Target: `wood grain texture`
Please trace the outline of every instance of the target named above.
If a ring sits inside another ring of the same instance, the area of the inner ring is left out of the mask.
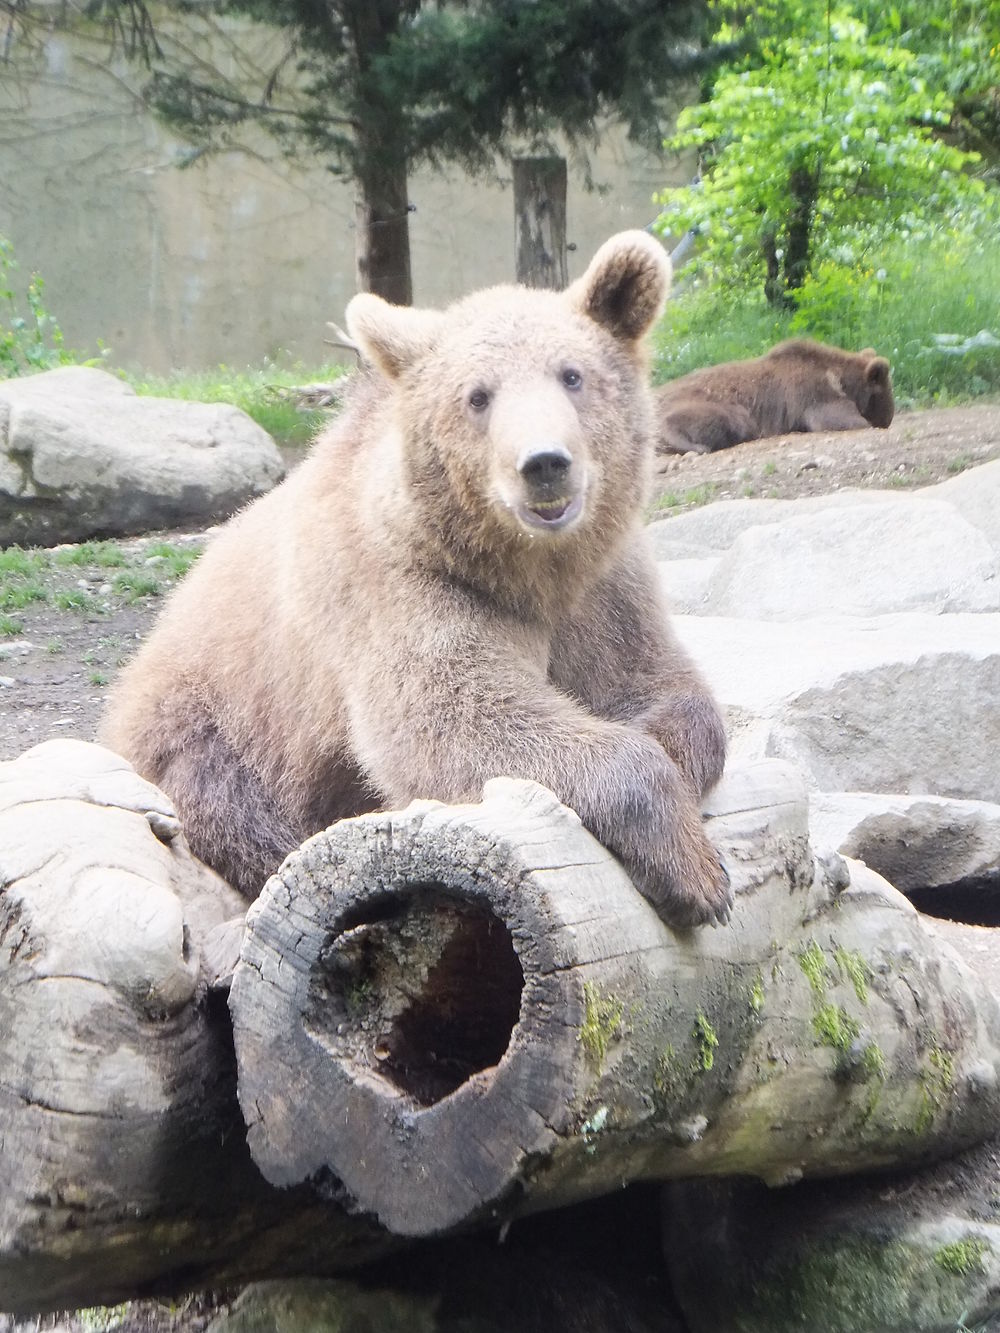
[[[405,811],[344,821],[293,853],[251,910],[231,994],[241,1099],[253,1158],[274,1185],[333,1177],[354,1203],[399,1235],[429,1235],[613,1190],[631,1179],[750,1173],[772,1182],[928,1159],[984,1137],[998,1108],[998,1010],[992,995],[895,890],[858,863],[816,864],[808,844],[806,795],[790,767],[768,760],[727,777],[711,799],[708,828],[733,877],[737,905],[731,926],[680,933],[666,929],[614,860],[543,787],[501,778],[487,784],[482,805],[454,807],[418,802]]]

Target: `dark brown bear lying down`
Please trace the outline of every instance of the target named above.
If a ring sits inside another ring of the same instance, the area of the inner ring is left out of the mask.
[[[889,362],[869,348],[857,353],[801,338],[780,343],[761,357],[703,368],[661,386],[655,392],[658,427],[657,448],[660,453],[709,452],[754,439],[787,433],[890,426],[894,411]]]

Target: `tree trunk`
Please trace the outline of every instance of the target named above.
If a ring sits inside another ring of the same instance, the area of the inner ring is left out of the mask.
[[[790,180],[792,206],[788,220],[784,261],[784,284],[786,295],[802,286],[809,271],[809,257],[814,214],[819,188],[819,173],[802,166],[792,169]]]
[[[730,778],[713,797],[710,832],[732,873],[737,904],[730,928],[676,934],[663,925],[614,860],[545,789],[501,778],[487,785],[482,807],[417,803],[404,812],[348,820],[312,839],[286,862],[251,912],[230,999],[250,1151],[268,1181],[283,1187],[328,1174],[342,1183],[349,1199],[396,1234],[425,1236],[614,1190],[627,1180],[717,1174],[757,1175],[771,1183],[925,1160],[986,1137],[1000,1108],[1000,1012],[991,994],[935,936],[905,899],[863,865],[815,865],[808,846],[806,798],[792,769],[767,761]]]
[[[516,278],[519,283],[532,287],[562,290],[568,283],[566,240],[566,215],[567,171],[565,159],[557,157],[513,159],[515,226]]]
[[[397,305],[411,305],[413,297],[410,263],[408,177],[406,158],[377,146],[364,155],[364,165],[358,173],[355,210],[356,224],[356,278],[359,291],[370,291]]]

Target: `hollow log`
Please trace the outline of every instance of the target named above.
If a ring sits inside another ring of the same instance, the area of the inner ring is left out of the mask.
[[[730,927],[676,933],[665,927],[613,858],[547,790],[502,778],[487,784],[482,805],[447,807],[431,802],[340,823],[293,852],[250,911],[230,995],[242,1106],[252,1157],[271,1184],[331,1183],[398,1236],[429,1236],[614,1190],[629,1180],[741,1174],[776,1183],[929,1160],[988,1137],[1000,1108],[1000,1012],[991,992],[897,891],[860,863],[815,862],[809,847],[805,793],[793,769],[770,760],[729,775],[711,797],[708,831],[730,869],[736,903]]]
[[[264,1182],[249,1157],[235,1093],[236,1071],[226,1005],[209,1002],[201,976],[201,947],[214,928],[246,908],[237,894],[191,856],[169,801],[117,756],[93,744],[46,742],[0,768],[0,1312],[28,1314],[282,1274],[341,1270],[388,1248],[384,1232],[308,1191],[278,1191]]]

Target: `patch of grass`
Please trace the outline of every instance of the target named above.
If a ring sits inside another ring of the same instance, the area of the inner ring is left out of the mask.
[[[281,445],[307,444],[327,415],[321,411],[301,411],[291,402],[281,396],[280,390],[312,383],[330,383],[346,371],[344,366],[306,367],[300,364],[284,367],[267,361],[263,366],[235,368],[223,364],[205,372],[177,371],[166,377],[122,373],[138,394],[205,402],[226,402],[241,408]]]
[[[34,603],[47,601],[48,595],[45,586],[40,582],[15,582],[8,584],[0,581],[0,609],[6,611],[23,609]]]
[[[177,547],[168,543],[158,542],[149,547],[146,553],[146,559],[155,561],[158,567],[163,568],[175,578],[182,578],[203,552],[203,547],[199,545],[193,546]]]
[[[108,541],[86,542],[55,552],[53,558],[56,565],[65,566],[95,566],[103,568],[121,567],[126,564],[126,555],[115,543]]]
[[[104,686],[108,684],[109,680],[109,676],[105,673],[99,670],[90,671],[89,678],[90,684],[96,686]]]
[[[153,597],[161,595],[162,589],[160,582],[154,575],[134,569],[128,569],[116,575],[111,586],[115,594],[124,598],[126,602],[133,603],[145,597]]]
[[[5,614],[0,614],[0,636],[11,637],[16,637],[23,633],[23,623]]]
[[[956,456],[947,463],[947,472],[954,474],[960,473],[969,467],[974,463],[974,459],[968,454],[963,453]]]
[[[93,595],[80,588],[58,589],[53,596],[53,603],[59,610],[66,610],[82,614],[100,610],[100,604]]]
[[[682,492],[666,492],[655,500],[652,511],[653,516],[662,516],[666,512],[678,512],[708,504],[714,497],[719,488],[718,482],[707,482]]]
[[[19,547],[14,546],[0,550],[0,578],[12,575],[27,578],[38,575],[45,568],[45,558],[36,551],[26,551]]]
[[[773,476],[777,471],[777,463],[773,460],[768,460],[764,465],[762,471],[764,476]]]

